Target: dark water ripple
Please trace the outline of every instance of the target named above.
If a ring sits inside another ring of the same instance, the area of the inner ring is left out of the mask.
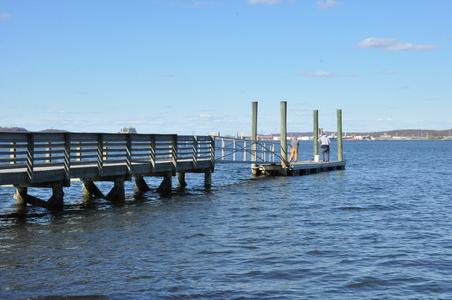
[[[115,206],[101,199],[85,204],[80,197],[81,186],[75,184],[65,191],[67,205],[63,213],[52,214],[38,208],[29,208],[24,212],[18,212],[11,197],[14,189],[0,188],[0,297],[6,299],[54,299],[65,297],[75,299],[452,299],[452,218],[452,160],[436,159],[451,151],[452,142],[351,142],[345,144],[347,170],[297,177],[266,178],[252,179],[247,164],[242,168],[230,165],[219,165],[213,177],[214,188],[209,192],[202,189],[202,176],[188,177],[189,190],[164,200],[151,191],[139,199],[129,193],[124,204]],[[148,184],[156,186],[160,182],[151,180]],[[302,143],[302,148],[311,149],[311,145]],[[133,190],[132,182],[126,189]]]

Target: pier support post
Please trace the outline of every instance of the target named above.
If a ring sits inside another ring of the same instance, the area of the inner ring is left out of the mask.
[[[163,176],[163,180],[159,187],[158,186],[157,192],[162,193],[160,194],[164,197],[168,197],[171,196],[172,188],[172,172],[165,172]]]
[[[286,168],[288,164],[287,159],[287,127],[286,129],[287,121],[287,102],[285,101],[281,101],[280,105],[281,109],[281,141],[280,139],[281,147],[281,167]]]
[[[47,203],[47,202],[43,200],[28,194],[28,190],[27,187],[17,187],[16,192],[14,196],[17,200],[19,205],[27,206],[25,204],[29,204],[33,206],[48,208]]]
[[[185,172],[178,172],[178,189],[184,189],[187,185],[186,181],[185,180]]]
[[[17,200],[17,204],[22,206],[26,206],[26,199],[28,191],[27,187],[17,187],[15,192],[14,197]]]
[[[91,197],[94,195],[95,197],[104,198],[105,196],[103,194],[97,187],[92,180],[83,180],[83,196],[86,197]]]
[[[319,155],[318,138],[319,127],[318,118],[318,110],[314,110],[313,113],[313,134],[314,152],[314,157],[317,155]]]
[[[110,192],[109,192],[105,198],[108,200],[113,201],[124,201],[125,199],[124,179],[125,178],[116,178],[114,181],[114,186]]]
[[[343,157],[342,132],[342,111],[343,110],[339,109],[337,111],[337,134],[338,152],[338,161],[343,161]]]
[[[143,193],[149,191],[151,190],[145,181],[143,177],[144,176],[136,176],[135,179],[135,192],[139,193]]]
[[[64,207],[64,203],[63,198],[64,197],[63,184],[62,182],[57,182],[52,185],[52,195],[47,202],[47,207],[50,209],[61,209]]]
[[[63,189],[63,182],[54,182],[50,183],[40,186],[45,188],[52,187],[52,196],[46,201],[43,200],[28,194],[28,187],[17,187],[14,197],[17,201],[17,205],[26,206],[27,203],[33,206],[43,207],[52,210],[59,210],[63,208],[64,204],[63,198],[64,194]]]
[[[257,148],[256,142],[257,138],[257,129],[258,109],[258,102],[252,102],[252,130],[251,135],[252,143],[251,147],[252,153],[252,161],[255,162],[257,159],[257,152],[256,154]],[[253,175],[257,175],[258,174],[257,165],[258,164],[254,163],[253,162],[251,166]]]
[[[204,172],[205,176],[204,175],[205,181],[205,187],[206,189],[210,189],[212,184],[212,173],[210,169]]]

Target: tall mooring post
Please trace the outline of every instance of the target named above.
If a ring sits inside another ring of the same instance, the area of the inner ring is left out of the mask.
[[[337,109],[337,134],[338,152],[338,161],[343,161],[343,156],[342,137],[342,111],[341,109]]]
[[[313,113],[313,134],[314,152],[314,156],[315,158],[318,154],[319,156],[318,139],[319,126],[318,119],[318,110],[314,110]]]
[[[256,142],[257,138],[257,129],[258,109],[258,102],[252,102],[252,130],[251,135],[252,143],[251,147],[252,153],[251,158],[252,156],[252,161],[255,162],[257,161],[257,152],[256,154],[257,148]],[[252,169],[252,174],[257,176],[258,172],[257,165],[256,163],[252,163],[251,167]]]
[[[281,101],[280,108],[281,106],[281,141],[280,139],[281,147],[281,164],[283,168],[286,168],[288,163],[287,160],[287,126],[286,128],[287,120],[287,102],[285,101]]]

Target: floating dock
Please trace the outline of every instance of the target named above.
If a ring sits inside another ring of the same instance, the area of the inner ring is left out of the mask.
[[[297,176],[313,174],[323,172],[339,170],[345,170],[345,161],[318,162],[310,161],[299,162],[290,164],[286,167],[282,166],[281,163],[265,164],[258,164],[256,168],[257,172],[256,173],[261,175],[280,176]]]
[[[254,141],[251,147],[253,164],[251,165],[252,173],[255,175],[288,176],[292,176],[307,175],[313,173],[318,173],[324,171],[340,170],[345,169],[345,161],[343,161],[342,136],[342,110],[337,109],[337,161],[328,161],[316,162],[319,158],[319,133],[324,130],[319,130],[318,110],[313,110],[313,157],[316,159],[312,161],[304,161],[291,164],[287,158],[289,153],[287,131],[287,102],[282,100],[280,104],[281,120],[280,151],[280,155],[278,155],[280,159],[280,163],[259,163],[257,157],[257,136],[258,102],[252,102],[252,132],[251,139]],[[331,158],[328,151],[327,161]]]

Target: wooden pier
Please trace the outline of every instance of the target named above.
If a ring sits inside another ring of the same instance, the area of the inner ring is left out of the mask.
[[[0,186],[9,185],[16,187],[15,197],[20,205],[30,204],[60,210],[63,206],[63,187],[68,187],[73,180],[83,181],[83,195],[87,197],[103,197],[112,201],[121,201],[125,199],[124,182],[135,178],[135,192],[142,193],[151,190],[145,181],[144,177],[162,177],[163,179],[157,190],[164,195],[170,195],[172,190],[172,177],[177,175],[178,188],[182,189],[186,186],[185,173],[204,173],[205,187],[210,188],[216,162],[221,163],[250,163],[252,175],[295,176],[345,169],[345,163],[342,156],[342,119],[341,110],[337,110],[338,154],[338,161],[319,162],[318,143],[318,112],[314,110],[314,151],[312,160],[292,163],[287,160],[288,152],[286,124],[287,120],[287,102],[281,101],[281,139],[278,146],[276,141],[259,141],[257,137],[257,102],[252,102],[252,129],[251,140],[205,136],[194,136],[124,133],[115,134],[97,133],[14,133],[0,132]],[[52,196],[46,201],[28,194],[28,187],[52,188]],[[103,195],[94,183],[98,181],[109,181],[115,183],[108,195]]]
[[[68,187],[73,180],[83,181],[83,195],[88,196],[104,197],[113,201],[125,199],[124,182],[135,178],[135,188],[137,192],[144,192],[150,190],[143,178],[148,176],[164,178],[157,190],[165,195],[171,194],[172,176],[178,175],[178,185],[181,189],[186,186],[185,173],[204,173],[205,185],[208,189],[211,185],[211,175],[214,170],[215,164],[214,139],[210,136],[189,136],[145,134],[37,133],[10,133],[0,132],[0,185],[11,185],[17,188],[15,196],[18,203],[23,205],[30,204],[45,207],[51,209],[60,209],[63,205],[63,187]],[[52,196],[46,201],[27,194],[28,187],[46,187],[52,189]],[[109,181],[115,183],[112,189],[105,197],[93,183],[97,181]]]

